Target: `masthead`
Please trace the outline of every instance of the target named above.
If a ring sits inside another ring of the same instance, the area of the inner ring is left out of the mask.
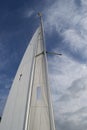
[[[42,15],[39,11],[38,13],[38,16],[41,17],[42,17]]]
[[[44,26],[42,25],[43,22],[42,22],[43,20],[42,20],[42,13],[38,12],[38,15],[40,19],[41,26]],[[42,28],[44,28],[42,27]],[[44,30],[42,29],[42,30]]]

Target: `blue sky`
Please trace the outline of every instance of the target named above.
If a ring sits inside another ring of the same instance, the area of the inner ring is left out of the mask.
[[[49,77],[50,85],[52,92],[55,120],[56,128],[60,130],[86,130],[87,126],[87,1],[85,0],[42,0],[41,1],[17,0],[13,1],[9,0],[3,0],[0,4],[0,115],[1,115],[4,105],[16,72],[19,64],[27,46],[32,36],[39,24],[39,21],[37,16],[37,12],[40,11],[43,13],[43,17],[45,34],[45,39],[47,47],[47,50],[52,51],[58,52],[64,54],[60,57],[56,56],[48,56]]]

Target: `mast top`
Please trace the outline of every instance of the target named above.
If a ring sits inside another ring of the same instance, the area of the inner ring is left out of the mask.
[[[42,15],[40,12],[39,13],[38,11],[38,15],[41,19]]]
[[[43,22],[42,17],[42,13],[38,12],[38,15],[40,19],[40,22],[41,26],[42,26],[42,22],[43,24],[42,20]],[[44,27],[42,27],[42,28],[43,28]]]

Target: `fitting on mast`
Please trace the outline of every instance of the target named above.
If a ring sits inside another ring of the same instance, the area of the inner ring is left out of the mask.
[[[38,17],[40,18],[40,22],[42,30],[43,33],[43,26],[42,13],[40,12],[38,12]],[[63,56],[62,55],[62,54],[55,52],[50,52],[46,51],[46,54],[53,55]],[[43,54],[42,52],[41,54]],[[46,48],[45,47],[45,49],[46,49]]]
[[[42,13],[38,12],[38,16],[42,22]]]
[[[42,24],[43,26],[42,22],[43,24],[42,19],[42,13],[38,12],[38,16],[40,19],[40,23],[43,31],[43,27]]]

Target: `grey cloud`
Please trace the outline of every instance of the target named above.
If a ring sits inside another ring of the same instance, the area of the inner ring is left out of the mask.
[[[73,113],[76,114],[87,114],[87,106],[81,108],[75,112]]]
[[[81,124],[74,123],[76,122],[72,121],[69,121],[61,119],[64,117],[61,118],[59,118],[55,121],[56,123],[56,128],[60,130],[82,130],[82,128],[85,130],[87,129],[83,126],[83,128]]]
[[[70,94],[64,94],[64,95],[60,97],[58,101],[63,102],[61,101],[66,102],[72,101],[71,100],[72,98]]]
[[[87,113],[87,107],[82,107],[84,108],[81,108],[78,110],[74,112],[70,112],[59,114],[57,115],[59,115],[55,120],[56,128],[60,130],[82,130],[82,129],[86,130],[87,126],[87,115],[85,116],[82,116],[82,113],[84,113],[84,115]]]
[[[78,79],[76,79],[76,80],[72,82],[72,84],[68,89],[71,93],[72,94],[78,96],[79,96],[80,91],[81,92],[85,92],[83,91],[87,90],[87,81],[86,77],[82,77]]]
[[[80,119],[81,117],[82,121],[84,117],[84,120],[87,116],[87,106],[83,107],[82,107],[73,112],[69,112],[63,113],[64,116],[70,119],[71,118],[76,116]]]
[[[77,6],[77,7],[81,7],[81,0],[74,0],[74,1]]]
[[[80,97],[85,94],[84,93],[86,90],[87,92],[87,82],[86,77],[82,77],[82,78],[77,79],[72,82],[71,86],[67,88],[65,92],[63,93],[62,94],[58,100],[58,96],[56,102],[64,102],[69,104],[69,103],[73,101],[74,102],[76,102],[76,99],[82,98]]]

